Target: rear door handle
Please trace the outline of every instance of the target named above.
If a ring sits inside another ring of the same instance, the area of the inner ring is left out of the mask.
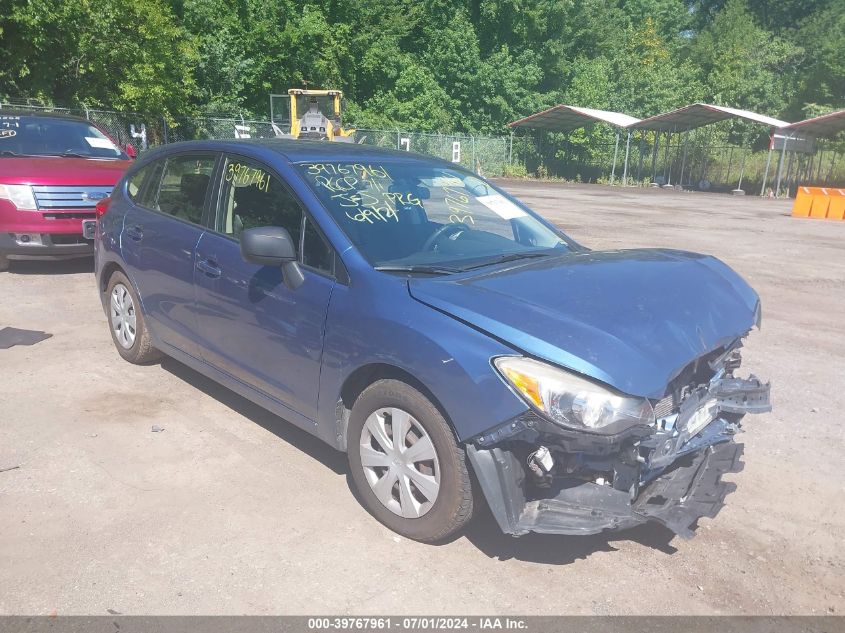
[[[197,261],[196,268],[202,272],[207,276],[213,278],[221,277],[222,271],[213,260],[207,259]]]
[[[139,225],[133,225],[128,227],[127,227],[125,231],[128,237],[136,241],[141,241],[143,238],[143,227]]]

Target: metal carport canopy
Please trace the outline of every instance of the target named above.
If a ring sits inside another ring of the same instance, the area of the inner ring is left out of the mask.
[[[731,118],[740,118],[778,129],[788,127],[790,123],[749,111],[722,106],[700,103],[696,103],[672,111],[653,116],[632,124],[631,128],[650,130],[662,132],[679,132],[693,129]]]
[[[845,109],[828,114],[798,122],[793,123],[787,126],[786,129],[793,130],[802,134],[817,137],[831,137],[845,130]]]
[[[627,128],[641,120],[622,113],[572,106],[562,104],[509,123],[507,127],[523,127],[563,132],[574,130],[598,122],[606,123],[619,128]]]
[[[827,138],[833,137],[845,130],[845,110],[840,110],[813,118],[793,123],[786,126],[780,132],[784,139],[780,154],[780,160],[777,171],[777,178],[774,191],[776,196],[779,196],[786,151],[790,139],[798,137]],[[766,165],[766,171],[761,189],[761,195],[764,194],[775,137],[773,133],[770,145],[769,154]]]
[[[611,175],[611,185],[614,181],[621,129],[628,129],[640,119],[621,113],[573,106],[562,104],[509,123],[507,127],[521,127],[560,132],[567,132],[596,123],[604,123],[616,127],[615,142]],[[630,130],[627,136],[625,152],[625,168],[622,181],[627,181],[627,167],[630,142]]]

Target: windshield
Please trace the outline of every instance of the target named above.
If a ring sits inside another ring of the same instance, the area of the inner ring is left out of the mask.
[[[297,112],[297,116],[301,118],[308,112],[319,112],[327,118],[335,118],[334,105],[334,98],[330,96],[296,95]]]
[[[116,159],[124,159],[128,158],[105,134],[95,127],[83,121],[45,117],[4,115],[0,113],[0,156],[58,156],[65,155],[73,157]]]
[[[305,179],[353,243],[376,268],[439,267],[429,272],[450,272],[504,260],[543,256],[573,248],[573,244],[521,207],[502,195],[487,182],[467,172],[423,161],[412,162],[346,163],[307,163],[297,165]]]

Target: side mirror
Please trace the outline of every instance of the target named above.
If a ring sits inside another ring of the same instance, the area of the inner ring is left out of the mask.
[[[304,277],[297,263],[296,248],[287,230],[280,227],[257,227],[244,230],[240,235],[240,248],[243,259],[248,262],[259,265],[273,267],[281,267],[286,287],[294,290],[304,283]]]
[[[125,152],[129,158],[134,160],[137,156],[137,153],[134,147],[131,143],[127,143],[124,148]]]

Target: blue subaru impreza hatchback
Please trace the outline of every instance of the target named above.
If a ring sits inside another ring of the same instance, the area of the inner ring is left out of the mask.
[[[504,533],[590,534],[656,520],[682,536],[690,536],[699,517],[715,517],[732,485],[720,477],[739,470],[742,445],[734,441],[744,414],[769,411],[769,384],[736,376],[743,337],[761,320],[758,296],[735,272],[713,257],[672,250],[592,251],[580,245],[494,185],[451,163],[408,153],[348,144],[271,140],[178,143],[148,153],[128,170],[107,204],[100,204],[95,232],[96,279],[117,351],[129,362],[144,363],[169,355],[347,453],[350,475],[368,512],[396,532],[421,541],[440,541],[465,525],[484,497]]]

